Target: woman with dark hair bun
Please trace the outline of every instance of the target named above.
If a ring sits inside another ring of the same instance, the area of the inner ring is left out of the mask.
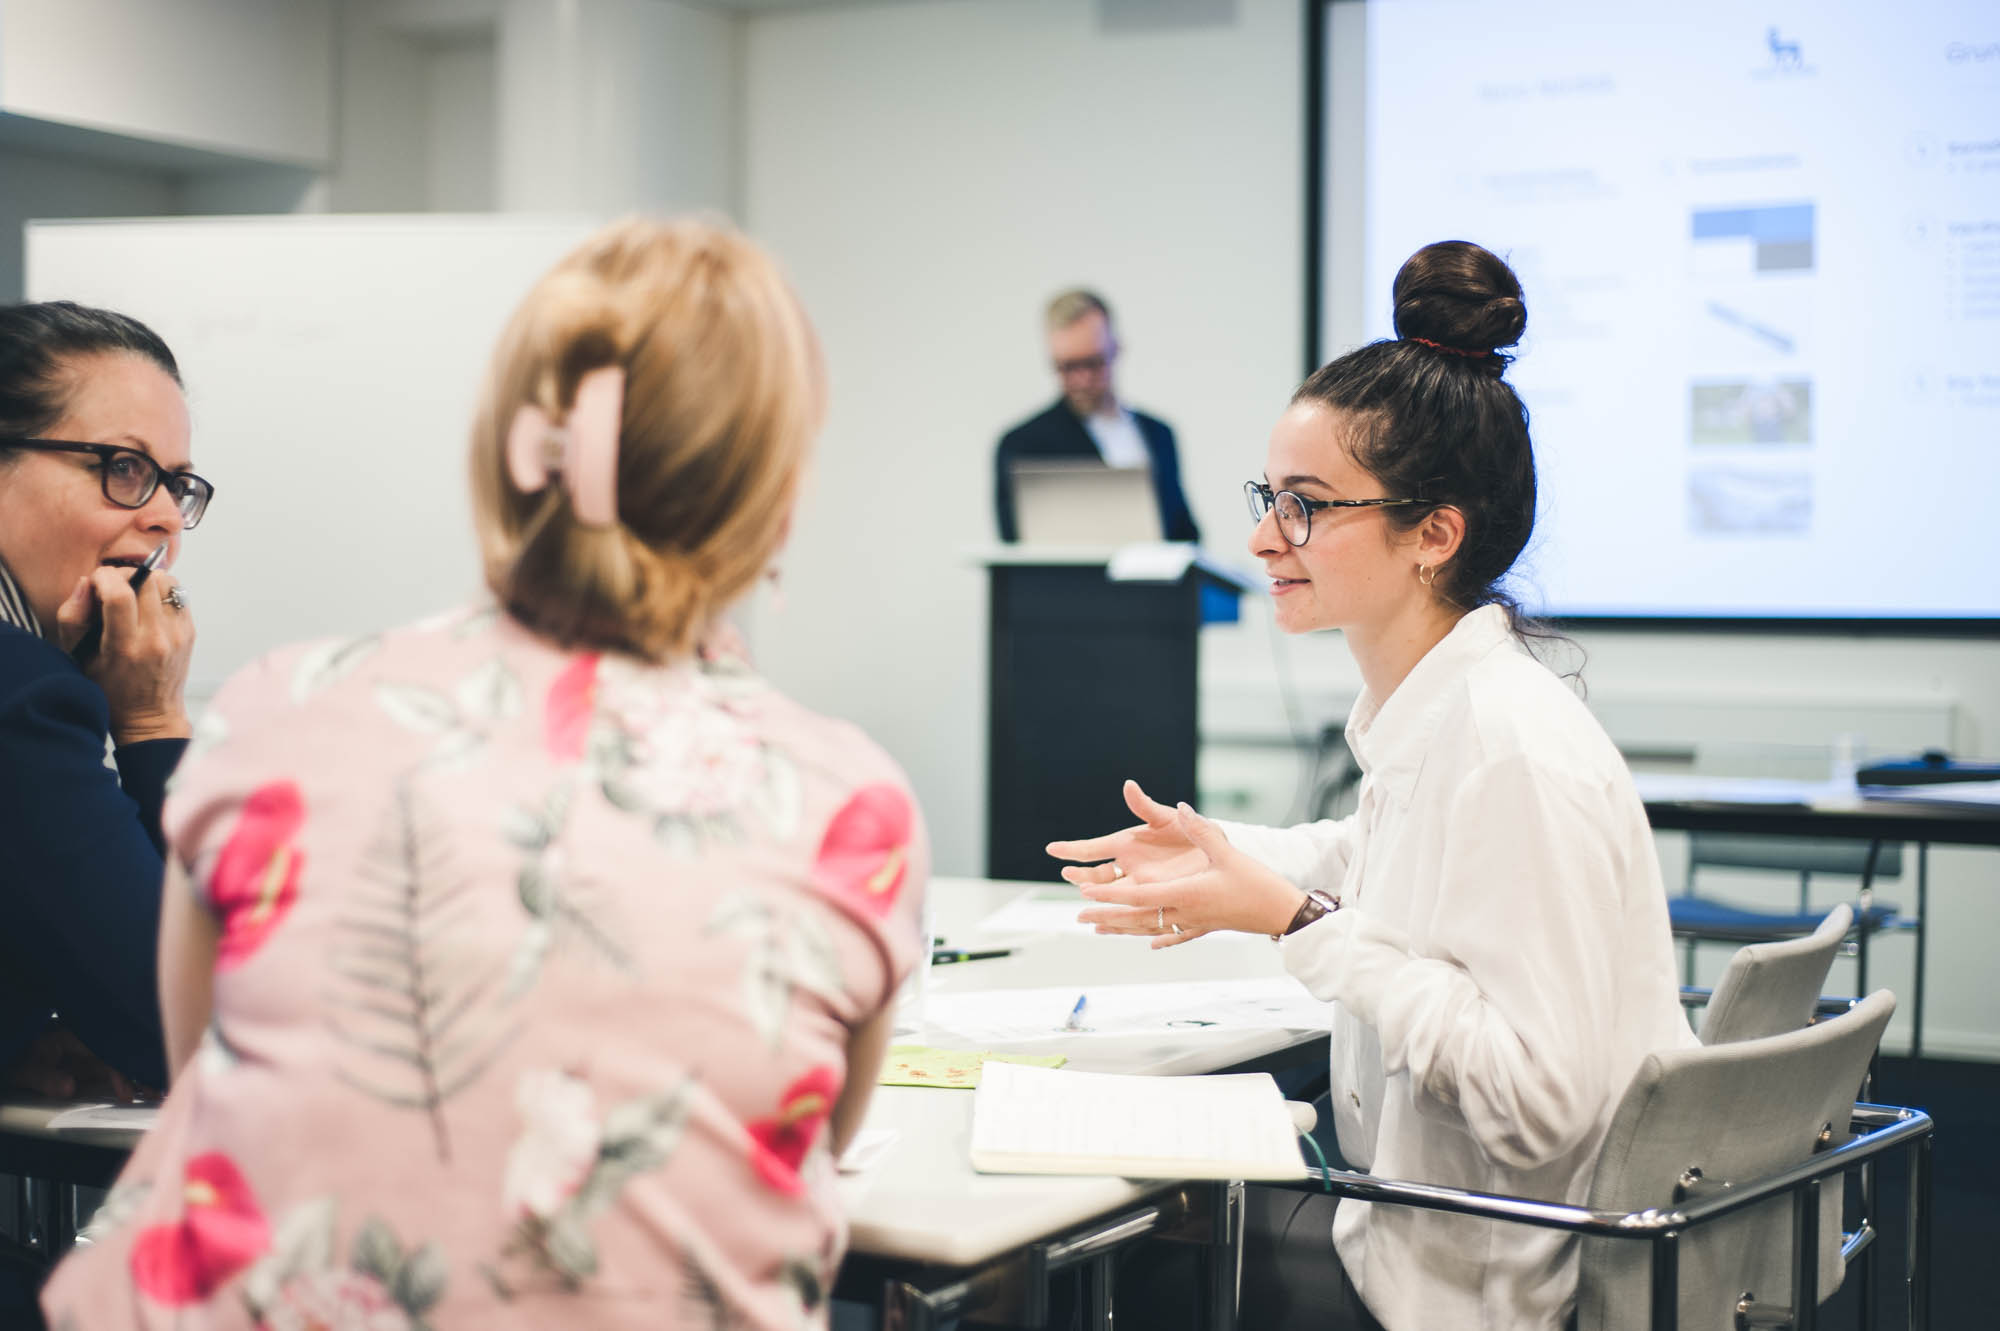
[[[102,1094],[165,1085],[164,1047],[157,1000],[155,946],[163,873],[161,815],[164,787],[191,734],[182,694],[194,636],[192,614],[170,568],[184,531],[197,523],[213,489],[190,471],[190,424],[176,361],[160,338],[136,319],[63,301],[0,307],[0,848],[0,1069],[10,1083],[51,1094]]]
[[[1331,1103],[1341,1151],[1351,1165],[1382,1175],[1489,1192],[1581,1201],[1617,1100],[1646,1052],[1692,1041],[1679,1005],[1664,893],[1650,829],[1621,755],[1573,692],[1524,648],[1525,625],[1504,581],[1533,532],[1537,486],[1526,409],[1503,375],[1527,322],[1521,287],[1505,263],[1479,246],[1456,241],[1427,246],[1405,263],[1394,284],[1396,338],[1361,347],[1318,370],[1298,390],[1270,436],[1264,479],[1245,486],[1279,624],[1288,633],[1340,628],[1365,682],[1345,732],[1365,775],[1355,815],[1282,830],[1210,821],[1125,786],[1137,827],[1049,848],[1096,904],[1081,915],[1103,932],[1141,935],[1170,947],[1219,929],[1266,933],[1278,940],[1286,967],[1317,996],[1332,1001]],[[1251,1219],[1245,1322],[1248,1326],[1558,1328],[1575,1300],[1575,1241],[1564,1235],[1441,1213],[1281,1194],[1282,1208]],[[1324,1260],[1328,1222],[1338,1261]]]

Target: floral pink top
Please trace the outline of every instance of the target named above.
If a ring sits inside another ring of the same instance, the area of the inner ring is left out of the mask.
[[[231,680],[204,721],[166,806],[171,846],[220,921],[213,1026],[91,1227],[96,1240],[60,1265],[44,1297],[54,1327],[475,1328],[820,1328],[845,1239],[825,1125],[845,1079],[848,1033],[887,1004],[917,957],[927,850],[915,805],[895,764],[854,728],[807,713],[724,656],[669,667],[557,650],[488,608],[383,635],[276,653]]]

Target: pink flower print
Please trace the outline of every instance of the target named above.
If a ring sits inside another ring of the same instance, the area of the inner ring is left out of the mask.
[[[523,1131],[509,1152],[503,1184],[502,1208],[509,1217],[547,1219],[555,1215],[581,1188],[597,1162],[601,1140],[593,1093],[586,1082],[556,1069],[540,1069],[524,1072],[516,1085],[516,1106],[523,1120]]]
[[[210,876],[207,893],[222,926],[215,963],[219,970],[235,966],[254,954],[291,909],[297,896],[304,855],[296,840],[305,820],[305,804],[296,784],[283,779],[258,788],[249,795]]]
[[[153,1300],[174,1307],[203,1301],[224,1284],[251,1265],[270,1245],[270,1228],[248,1184],[232,1161],[221,1153],[207,1153],[191,1159],[185,1169],[183,1217],[177,1222],[152,1226],[138,1233],[130,1256],[131,1275],[138,1289]]]
[[[805,1189],[798,1170],[828,1119],[841,1087],[838,1075],[830,1065],[813,1067],[785,1090],[776,1115],[747,1124],[752,1141],[752,1163],[761,1182],[789,1196],[799,1196]]]
[[[273,1303],[263,1308],[257,1324],[261,1331],[410,1331],[412,1323],[407,1311],[374,1276],[359,1271],[328,1268],[295,1275],[280,1288]]]
[[[666,681],[655,671],[633,679],[620,679],[607,672],[605,708],[622,740],[623,782],[652,809],[691,816],[716,816],[734,813],[752,802],[768,778],[763,745],[754,729],[704,689],[685,687],[685,680]]]
[[[544,740],[549,753],[558,759],[572,761],[582,757],[585,751],[595,700],[597,675],[600,658],[597,654],[585,654],[576,658],[556,676],[547,693],[544,708]]]
[[[859,789],[833,817],[821,842],[813,871],[813,880],[824,891],[875,918],[885,917],[893,906],[906,876],[914,816],[908,800],[897,787],[878,783]]]

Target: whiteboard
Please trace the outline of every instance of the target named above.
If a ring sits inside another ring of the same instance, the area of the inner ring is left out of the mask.
[[[129,313],[154,328],[175,352],[193,413],[193,468],[217,486],[200,527],[185,538],[178,568],[198,623],[189,697],[206,698],[233,671],[273,647],[304,638],[350,634],[407,622],[475,595],[481,588],[465,461],[472,411],[492,347],[512,310],[535,279],[596,227],[588,220],[427,215],[419,216],[312,216],[30,223],[26,234],[26,289],[31,300],[68,299]]]

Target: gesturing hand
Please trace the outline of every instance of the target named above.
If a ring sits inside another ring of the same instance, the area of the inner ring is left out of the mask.
[[[1103,933],[1149,936],[1155,948],[1176,945],[1218,930],[1280,934],[1295,916],[1303,894],[1276,872],[1232,846],[1220,829],[1184,803],[1172,811],[1146,800],[1162,816],[1159,826],[1149,816],[1145,829],[1133,829],[1099,841],[1143,833],[1157,846],[1171,838],[1187,849],[1173,851],[1118,874],[1103,866],[1090,870],[1065,869],[1065,877],[1081,885],[1085,898],[1102,904],[1083,909],[1078,918]],[[1128,803],[1144,793],[1128,782]],[[1087,848],[1098,843],[1068,843]]]
[[[1091,863],[1079,867],[1065,866],[1061,874],[1067,881],[1080,886],[1109,883],[1123,876],[1147,873],[1155,880],[1177,877],[1197,871],[1207,862],[1182,830],[1176,811],[1150,798],[1135,781],[1128,779],[1122,789],[1126,804],[1141,821],[1138,825],[1092,839],[1050,842],[1046,852],[1059,859]]]

